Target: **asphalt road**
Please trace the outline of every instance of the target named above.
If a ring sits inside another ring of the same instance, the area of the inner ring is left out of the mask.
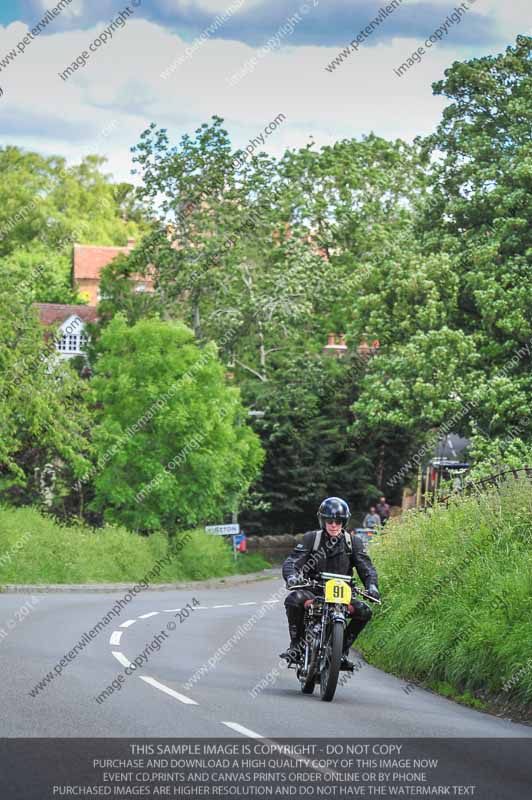
[[[333,703],[321,703],[318,687],[314,696],[302,696],[294,672],[281,667],[278,655],[288,642],[280,578],[214,588],[201,587],[166,592],[146,591],[134,598],[70,663],[32,698],[30,692],[107,612],[120,594],[38,594],[32,607],[30,595],[0,594],[0,639],[1,684],[0,689],[0,737],[227,737],[260,735],[268,738],[312,736],[383,737],[532,737],[532,727],[517,724],[466,708],[418,688],[405,692],[405,682],[365,664],[338,690]],[[143,652],[150,660],[126,677],[123,670]],[[115,680],[119,687],[99,703],[96,699]],[[192,606],[187,619],[176,610]],[[23,619],[20,609],[24,606],[31,609]]]

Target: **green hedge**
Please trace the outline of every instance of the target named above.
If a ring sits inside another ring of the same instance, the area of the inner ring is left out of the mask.
[[[529,482],[510,480],[500,488],[475,497],[456,498],[448,508],[438,507],[426,513],[411,511],[389,526],[379,545],[373,545],[371,552],[378,570],[383,601],[363,636],[364,651],[373,663],[392,672],[437,688],[439,683],[451,686],[456,694],[485,692],[527,705],[532,703],[532,487]]]
[[[108,526],[97,530],[82,526],[63,526],[32,508],[15,509],[0,506],[0,584],[95,583],[141,581],[157,562],[165,560],[170,551],[175,555],[168,562],[160,565],[160,572],[151,582],[158,583],[185,580],[196,580],[261,569],[270,565],[258,555],[240,554],[235,565],[230,545],[218,536],[212,536],[199,529],[183,532],[170,539],[159,533],[146,537],[132,533],[121,527]]]

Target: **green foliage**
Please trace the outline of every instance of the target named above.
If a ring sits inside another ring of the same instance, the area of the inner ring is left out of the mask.
[[[490,438],[477,431],[472,438],[471,445],[468,451],[473,467],[468,474],[468,479],[476,480],[502,472],[508,469],[517,469],[526,466],[532,466],[532,446],[529,439],[529,421],[524,417],[522,424],[513,430],[508,428],[507,436]],[[526,430],[528,441],[524,441],[521,437]]]
[[[70,278],[72,259],[71,247],[65,247],[57,251],[52,251],[48,245],[37,241],[31,247],[17,249],[1,260],[1,266],[2,280],[7,281],[13,286],[28,283],[27,300],[33,302],[75,304],[85,302],[71,286]]]
[[[136,254],[132,255],[119,254],[112,262],[102,269],[100,276],[100,291],[101,299],[98,305],[99,324],[96,333],[96,339],[102,328],[119,312],[126,318],[129,324],[134,324],[142,319],[161,316],[162,311],[160,298],[156,293],[136,291],[136,284],[130,279],[135,275],[147,276],[142,266],[139,271]]]
[[[4,498],[9,497],[14,503],[25,503],[38,497],[37,470],[42,470],[46,464],[52,464],[59,476],[68,482],[75,476],[86,470],[88,445],[85,433],[90,420],[85,404],[86,387],[65,363],[58,363],[53,345],[45,341],[42,329],[28,301],[32,295],[31,280],[24,283],[2,281],[0,288],[0,490]]]
[[[32,508],[12,509],[0,506],[0,584],[21,583],[33,584],[60,583],[140,582],[158,561],[162,561],[159,574],[152,579],[154,583],[197,580],[249,571],[249,567],[260,570],[270,565],[261,558],[254,558],[250,564],[238,560],[235,566],[231,546],[221,537],[208,535],[202,530],[187,530],[170,539],[161,533],[146,537],[132,533],[121,527],[107,526],[97,531],[81,524],[63,526]],[[167,561],[169,553],[175,553],[174,557]]]
[[[238,391],[226,385],[214,343],[198,348],[191,331],[181,323],[166,323],[156,320],[144,320],[129,328],[122,316],[116,316],[105,329],[99,343],[100,355],[96,364],[93,384],[97,409],[93,438],[98,457],[94,470],[95,497],[91,507],[103,511],[106,521],[122,523],[135,530],[174,530],[209,520],[219,522],[223,514],[232,510],[258,472],[263,456],[256,436],[246,425]]]
[[[0,257],[9,256],[8,260],[0,262],[0,269],[21,275],[38,263],[44,266],[43,277],[36,283],[33,300],[41,302],[72,302],[71,281],[72,246],[74,242],[90,244],[125,245],[129,237],[138,238],[146,228],[145,214],[133,197],[133,187],[126,183],[113,184],[102,171],[106,159],[95,155],[84,158],[79,165],[67,167],[64,157],[46,157],[11,146],[0,148],[0,171],[2,178],[0,189]]]
[[[357,395],[359,379],[364,367],[360,360],[348,357],[338,360],[329,356],[302,352],[275,359],[271,377],[266,383],[247,382],[245,393],[246,401],[265,415],[255,421],[254,426],[261,438],[267,454],[260,480],[255,484],[251,507],[244,516],[244,522],[267,532],[299,532],[314,526],[316,510],[323,498],[331,495],[345,497],[353,509],[365,509],[380,493],[385,473],[379,475],[379,463],[386,460],[386,470],[393,471],[399,466],[405,442],[397,434],[391,448],[382,440],[365,434],[357,441],[348,430],[353,421],[348,409]],[[381,447],[385,448],[381,458]]]
[[[381,343],[381,354],[370,362],[354,410],[357,416],[356,433],[388,424],[416,433],[417,446],[429,438],[432,430],[451,419],[457,420],[452,430],[463,435],[492,439],[493,452],[507,443],[510,432],[520,428],[523,455],[532,443],[532,428],[528,420],[532,380],[530,368],[532,318],[529,287],[532,270],[532,223],[530,141],[532,133],[532,114],[528,100],[532,86],[532,37],[522,37],[503,54],[454,63],[433,90],[449,99],[437,131],[420,144],[426,155],[431,155],[430,192],[419,198],[416,218],[397,235],[381,234],[381,256],[369,258],[357,286],[350,334],[359,337],[363,330]],[[474,408],[468,413],[461,413],[462,405],[474,398]],[[478,458],[486,448],[479,440],[472,451]],[[519,448],[514,444],[510,461],[515,462]]]
[[[378,548],[373,548],[371,554],[378,570],[384,604],[364,636],[364,650],[375,664],[408,678],[451,683],[457,693],[485,690],[497,695],[520,671],[532,652],[532,629],[529,622],[532,609],[532,488],[529,482],[511,480],[498,491],[492,490],[476,497],[457,498],[448,509],[436,508],[428,513],[408,512],[401,520],[390,523]],[[532,705],[532,670],[524,670],[508,690],[510,696],[523,703]]]

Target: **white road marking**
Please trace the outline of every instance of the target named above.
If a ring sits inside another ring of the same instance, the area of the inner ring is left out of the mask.
[[[233,607],[230,605],[226,604],[223,604],[219,605],[215,605],[211,607],[213,608],[224,608]]]
[[[273,604],[279,602],[279,600],[267,600],[263,602],[266,604]]]
[[[145,619],[159,614],[161,612],[155,611],[140,615],[139,619]]]
[[[154,679],[150,677],[146,676],[139,676],[142,680],[154,687],[185,704],[193,704],[198,705],[198,703],[190,698],[177,692]]]
[[[244,602],[237,604],[240,606],[245,606],[258,604],[254,601],[250,601],[252,602]]]
[[[120,640],[123,632],[118,630],[113,632],[110,638],[109,643],[109,644],[114,645],[118,645],[120,644]]]
[[[181,611],[181,608],[176,608],[174,609],[165,609],[164,612],[169,613],[173,613]]]
[[[132,665],[125,655],[118,651],[112,651],[112,655],[125,667],[131,667]]]
[[[287,745],[281,744],[270,738],[257,733],[235,722],[221,721],[221,723],[241,734],[250,738],[259,739],[263,739],[265,743],[269,744],[273,749],[277,749],[283,755],[283,749]],[[300,762],[310,769],[332,776],[333,773],[329,769],[314,765],[311,759],[307,759],[302,756],[291,756],[291,758],[297,758],[298,762]]]
[[[130,619],[132,620],[128,620],[121,624],[120,627],[125,628],[126,628],[134,624],[137,621],[134,619]]]
[[[200,609],[203,610],[207,610],[210,608],[206,606],[196,606],[196,610]]]
[[[245,736],[252,738],[257,738],[261,739],[266,737],[251,730],[239,724],[234,722],[222,721],[222,723],[228,727]]]

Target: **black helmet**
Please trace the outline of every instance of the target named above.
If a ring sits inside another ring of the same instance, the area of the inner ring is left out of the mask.
[[[341,522],[344,528],[350,516],[350,510],[348,504],[340,498],[336,497],[329,497],[322,502],[317,513],[319,523],[321,528],[325,529],[325,522],[337,521]]]

